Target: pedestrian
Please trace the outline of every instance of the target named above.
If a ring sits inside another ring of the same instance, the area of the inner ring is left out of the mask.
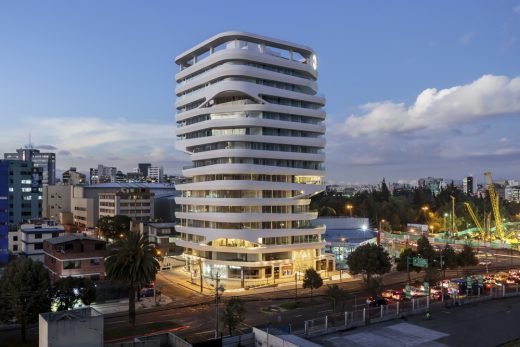
[[[426,314],[426,318],[427,320],[431,320],[431,315],[430,311],[427,311]]]

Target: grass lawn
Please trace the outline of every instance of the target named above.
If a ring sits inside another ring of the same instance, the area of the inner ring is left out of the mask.
[[[161,322],[156,322],[144,324],[138,324],[133,327],[120,327],[109,329],[105,329],[104,334],[104,338],[106,344],[107,341],[127,338],[131,338],[134,336],[141,336],[146,334],[150,334],[161,331],[173,329],[181,327],[179,324],[171,321],[165,321]]]

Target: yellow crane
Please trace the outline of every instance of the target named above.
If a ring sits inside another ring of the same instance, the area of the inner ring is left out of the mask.
[[[494,185],[492,181],[491,172],[485,172],[484,174],[488,188],[491,203],[495,221],[496,237],[501,240],[505,240],[505,232],[500,213],[499,206],[499,198],[495,191]]]
[[[479,231],[481,239],[484,240],[485,238],[485,231],[479,221],[472,208],[470,204],[466,202],[464,202],[464,204],[466,207],[470,215]]]

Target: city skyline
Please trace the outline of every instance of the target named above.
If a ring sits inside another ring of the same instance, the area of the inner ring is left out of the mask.
[[[197,13],[196,17],[175,15],[179,6],[163,2],[148,6],[123,2],[78,4],[55,2],[56,6],[45,6],[36,2],[25,4],[1,4],[0,9],[0,42],[4,48],[0,56],[0,113],[4,134],[0,140],[0,152],[7,153],[25,145],[30,133],[37,149],[56,152],[59,173],[74,165],[84,172],[100,163],[116,166],[124,171],[131,170],[138,162],[154,162],[170,174],[179,174],[183,165],[189,164],[189,157],[174,149],[174,75],[177,71],[173,59],[192,45],[221,31],[239,30],[301,43],[315,48],[318,55],[320,88],[327,99],[327,181],[338,183],[378,183],[383,176],[389,181],[409,181],[429,176],[459,179],[470,174],[480,177],[484,171],[493,171],[495,179],[518,178],[520,143],[516,133],[520,123],[520,78],[518,33],[520,28],[520,1],[506,1],[498,3],[473,2],[427,5],[399,2],[391,6],[380,2],[371,5],[337,2],[328,6],[317,6],[311,2],[300,2],[300,7],[276,3],[277,12],[268,3],[252,15],[245,4],[231,1],[207,13]],[[286,19],[289,10],[297,19]],[[216,22],[209,19],[216,15],[223,20]],[[182,11],[190,12],[190,5],[185,4]],[[191,28],[180,33],[179,27]]]

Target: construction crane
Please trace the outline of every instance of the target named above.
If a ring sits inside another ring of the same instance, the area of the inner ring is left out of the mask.
[[[492,181],[491,172],[485,172],[484,174],[488,188],[491,203],[495,221],[496,235],[498,239],[503,240],[505,239],[505,232],[500,213],[499,206],[499,198],[496,193],[494,185]]]
[[[469,203],[465,202],[464,203],[470,215],[479,231],[481,239],[484,240],[485,238],[485,231],[474,212]]]

